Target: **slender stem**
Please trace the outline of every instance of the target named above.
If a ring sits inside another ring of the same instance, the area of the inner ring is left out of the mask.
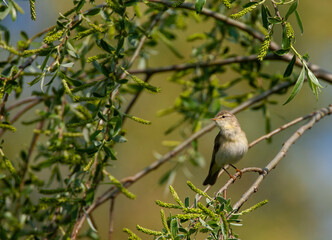
[[[254,55],[231,57],[226,59],[222,59],[213,61],[202,62],[182,64],[171,65],[167,66],[153,68],[139,69],[135,69],[127,71],[132,74],[143,74],[152,75],[157,74],[174,71],[178,71],[190,69],[203,68],[215,66],[223,66],[235,63],[249,62],[253,62],[257,61],[257,54],[252,54]],[[321,68],[317,65],[312,64],[308,64],[309,69],[314,72],[317,77],[330,83],[332,83],[332,74]],[[291,54],[287,54],[282,56],[280,56],[273,54],[267,54],[263,59],[270,60],[279,60],[287,62],[291,60],[293,56]],[[302,60],[298,59],[295,63],[296,66],[301,67],[303,66]]]
[[[112,240],[112,238],[114,230],[114,209],[115,199],[113,198],[110,199],[110,203],[109,220],[109,240]]]
[[[267,139],[271,138],[274,135],[296,124],[313,116],[315,114],[313,113],[312,113],[305,116],[297,118],[292,121],[287,123],[280,127],[265,135],[255,140],[249,144],[249,148],[253,147],[255,145],[261,141]]]
[[[18,120],[23,114],[38,104],[42,101],[42,99],[38,99],[36,100],[30,104],[28,105],[17,113],[10,121],[11,123],[12,124]],[[5,133],[6,129],[1,129],[0,132],[0,137]]]
[[[4,116],[5,108],[5,106],[6,105],[8,98],[9,94],[6,92],[4,93],[6,94],[4,94],[2,102],[0,108],[0,120],[1,122]]]
[[[128,105],[125,111],[126,114],[128,114],[136,102],[138,98],[142,92],[142,89],[140,89],[134,96]],[[148,82],[151,76],[150,74],[147,74],[144,80],[144,82]],[[124,122],[126,118],[124,116],[122,120]]]
[[[38,132],[35,132],[32,138],[28,152],[28,154],[24,162],[24,166],[22,168],[22,173],[21,180],[20,189],[22,192],[25,182],[25,177],[26,173],[28,170],[31,157],[34,149],[36,145],[38,139],[40,135]],[[38,123],[36,127],[37,130],[41,130],[43,128],[44,124],[44,120],[43,120],[39,122]]]
[[[27,98],[16,102],[7,108],[6,109],[7,112],[13,110],[15,108],[27,103],[36,101],[40,99],[43,100],[43,98],[39,97],[38,97],[32,96],[34,97],[29,97]]]
[[[129,61],[127,65],[127,69],[128,69],[132,66],[134,62],[137,58],[142,49],[147,38],[147,36],[145,35],[143,35],[132,57]],[[152,22],[147,31],[149,34],[155,26],[160,20],[164,12],[159,12],[155,17]],[[117,95],[118,95],[121,84],[117,84],[113,92],[112,93],[112,100],[114,100]],[[124,79],[127,75],[127,71],[126,73],[125,71],[121,74],[120,79]]]
[[[316,123],[322,118],[328,115],[332,114],[332,103],[327,108],[323,108],[315,112],[308,123],[299,128],[288,140],[284,142],[283,146],[276,156],[269,162],[263,170],[265,171],[259,175],[256,180],[242,196],[234,205],[233,207],[237,212],[241,206],[246,202],[253,193],[257,192],[259,187],[263,180],[271,170],[273,170],[286,155],[292,145],[308,130],[312,128],[315,123]]]

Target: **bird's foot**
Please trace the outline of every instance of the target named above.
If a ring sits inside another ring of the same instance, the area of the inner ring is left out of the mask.
[[[236,172],[240,173],[239,174],[239,178],[243,177],[242,176],[242,171],[236,168]]]
[[[234,166],[235,165],[230,164],[230,166],[232,166],[236,171],[237,172],[239,173],[239,178],[243,177],[242,176],[242,171]]]
[[[229,175],[230,177],[231,178],[235,181],[237,177],[233,175]]]

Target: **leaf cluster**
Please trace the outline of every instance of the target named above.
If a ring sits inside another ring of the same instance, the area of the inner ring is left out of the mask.
[[[174,200],[178,204],[167,203],[157,200],[156,204],[161,207],[171,210],[172,209],[181,212],[173,215],[171,212],[170,215],[167,219],[163,209],[161,209],[161,219],[163,226],[162,232],[148,229],[137,224],[137,230],[148,235],[153,235],[157,239],[189,239],[195,239],[198,237],[206,239],[238,239],[238,235],[233,230],[233,226],[242,226],[240,216],[251,212],[267,203],[267,200],[263,201],[240,213],[236,213],[231,206],[231,201],[218,196],[214,199],[196,187],[188,180],[187,184],[192,191],[197,194],[191,207],[189,197],[186,197],[184,202],[181,201],[177,193],[171,185],[169,188]],[[123,231],[129,234],[129,239],[140,239],[137,235],[125,227]],[[206,198],[206,204],[203,204],[197,200],[199,195]]]

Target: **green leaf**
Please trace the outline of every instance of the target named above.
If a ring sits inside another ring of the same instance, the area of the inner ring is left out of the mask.
[[[281,19],[278,17],[268,17],[268,22],[272,24],[278,24],[282,23],[282,19]]]
[[[98,14],[100,12],[100,8],[95,7],[97,8],[92,8],[88,10],[88,11],[84,13],[85,16],[89,16],[87,15],[92,16]]]
[[[295,1],[290,7],[287,12],[285,16],[286,21],[290,15],[296,10],[298,3],[297,5],[297,1]]]
[[[261,13],[262,21],[264,28],[268,29],[269,24],[268,19],[268,13],[266,8],[265,5],[262,4],[261,7]]]
[[[320,88],[324,88],[319,82],[317,78],[312,72],[309,68],[307,68],[307,73],[309,79],[311,79],[309,80],[313,82],[313,84]]]
[[[292,91],[290,96],[289,97],[283,105],[284,105],[290,102],[298,93],[302,87],[303,84],[306,71],[306,69],[304,65],[303,67],[298,78],[294,87]]]
[[[278,55],[278,56],[282,56],[286,54],[291,50],[289,49],[280,49],[274,52],[274,53]]]
[[[200,13],[203,8],[204,4],[205,6],[206,0],[196,0],[195,7],[196,12],[199,13]]]
[[[303,29],[303,25],[299,14],[298,11],[295,11],[295,13],[296,19],[300,29],[301,33],[302,35],[304,30]]]
[[[115,50],[114,48],[105,41],[102,39],[101,39],[99,43],[99,46],[107,52],[112,54]]]
[[[94,188],[89,188],[86,193],[86,195],[85,200],[88,205],[89,205],[93,202],[94,198]]]
[[[176,218],[173,218],[171,221],[170,226],[171,236],[172,234],[173,238],[176,238],[177,236],[178,230],[178,226]]]
[[[44,76],[45,78],[45,73],[44,72],[42,73],[33,80],[30,82],[28,82],[28,85],[32,86],[33,85],[40,81]]]
[[[189,197],[186,197],[185,200],[185,207],[187,207],[188,208],[190,203],[189,202]]]
[[[127,139],[124,137],[120,135],[117,135],[112,138],[115,142],[121,143],[126,142],[127,142]]]
[[[283,29],[282,42],[282,49],[290,49],[291,42],[289,38],[287,37],[286,28]]]
[[[296,55],[294,54],[293,58],[292,58],[287,67],[283,75],[284,78],[289,77],[291,74],[293,70],[294,65],[296,61]]]
[[[85,3],[85,0],[81,0],[77,5],[76,10],[78,12],[81,10]]]
[[[117,158],[115,154],[113,149],[108,147],[104,145],[103,148],[107,156],[111,158],[111,160],[117,160]]]

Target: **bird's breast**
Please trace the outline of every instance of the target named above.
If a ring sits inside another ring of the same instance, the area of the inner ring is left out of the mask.
[[[248,149],[248,143],[246,137],[238,138],[235,140],[223,140],[221,145],[216,154],[215,159],[217,164],[222,167],[227,164],[234,164],[240,160],[246,153]]]

